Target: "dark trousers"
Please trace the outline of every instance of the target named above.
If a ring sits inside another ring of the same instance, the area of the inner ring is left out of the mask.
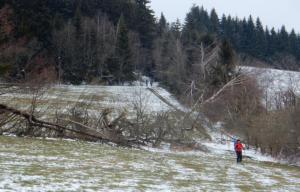
[[[242,152],[240,152],[236,151],[237,159],[237,163],[243,162],[242,161]]]

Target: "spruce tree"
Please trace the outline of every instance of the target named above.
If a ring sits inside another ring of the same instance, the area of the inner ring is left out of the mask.
[[[131,60],[131,52],[129,42],[128,31],[123,14],[121,16],[118,23],[117,30],[117,40],[116,49],[117,65],[116,70],[114,74],[120,83],[126,81],[134,80],[133,79],[133,66]]]
[[[297,43],[297,36],[294,29],[293,28],[289,36],[289,43],[290,47],[289,48],[289,52],[290,52],[297,57],[298,50]]]
[[[282,26],[278,37],[278,43],[277,47],[278,51],[283,52],[288,52],[289,48],[289,37],[288,33],[285,28],[285,26]]]
[[[221,28],[220,35],[222,38],[226,38],[225,35],[225,31],[227,24],[227,19],[225,14],[223,14],[221,19],[220,26]]]
[[[185,21],[184,27],[186,31],[192,31],[194,30],[201,34],[209,32],[208,31],[208,30],[210,23],[209,17],[207,11],[205,11],[203,7],[199,8],[198,6],[193,6],[190,11],[187,15]]]
[[[271,39],[271,35],[269,30],[267,26],[265,32],[266,46],[266,50],[265,55],[267,58],[271,56],[271,54],[272,54],[270,49]]]
[[[212,9],[211,13],[210,14],[210,18],[211,26],[210,31],[213,33],[219,34],[220,27],[220,23],[219,18],[215,10],[216,9]]]
[[[270,55],[274,55],[277,51],[278,53],[277,48],[279,39],[278,41],[278,35],[273,27],[271,30],[271,34],[270,38],[269,47]]]
[[[176,21],[177,22],[172,23],[171,26],[170,31],[172,32],[176,39],[179,39],[181,35],[181,24],[178,18]]]
[[[199,26],[199,31],[201,31],[203,33],[208,33],[210,31],[211,25],[210,19],[208,13],[204,8],[203,5],[200,10]]]
[[[259,18],[257,18],[255,30],[255,47],[254,52],[257,57],[262,58],[266,55],[266,48],[267,44],[266,43],[266,39],[264,29],[261,22]]]
[[[298,33],[297,37],[296,48],[297,51],[296,56],[298,59],[299,61],[300,59],[300,36]]]
[[[247,29],[248,26],[246,18],[244,18],[241,22],[241,27],[240,34],[241,32],[240,36],[241,36],[240,44],[239,48],[240,46],[240,51],[242,52],[246,52],[248,49],[248,44],[247,46],[248,40],[248,36],[247,38],[248,33]]]
[[[252,16],[250,15],[247,22],[246,34],[247,34],[246,38],[247,38],[246,42],[247,48],[246,46],[246,50],[250,55],[255,56],[255,51],[256,53],[255,46],[256,41],[255,36],[255,27]]]
[[[148,4],[151,2],[148,0],[135,0],[137,5],[136,16],[135,21],[136,19],[135,27],[138,32],[139,30],[141,41],[142,43],[145,48],[151,48],[155,33],[155,23],[154,12],[148,8]]]
[[[158,32],[157,32],[160,37],[165,33],[167,32],[168,28],[166,19],[163,13],[161,13],[161,16],[158,23],[158,27],[157,28]]]

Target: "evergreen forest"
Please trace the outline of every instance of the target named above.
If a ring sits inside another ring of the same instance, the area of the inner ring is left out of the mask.
[[[201,50],[212,49],[223,42],[223,46],[229,52],[233,51],[235,56],[240,59],[242,63],[249,58],[258,60],[267,65],[276,68],[291,69],[298,70],[300,66],[300,35],[293,30],[289,33],[283,25],[281,29],[266,28],[258,18],[234,18],[229,15],[219,16],[214,9],[210,11],[198,6],[193,6],[187,14],[183,24],[178,21],[169,23],[163,15],[159,18],[155,18],[154,14],[149,5],[149,0],[29,0],[0,0],[0,65],[6,79],[13,81],[21,81],[25,79],[31,79],[37,75],[52,76],[62,82],[75,84],[97,82],[122,83],[136,79],[137,74],[142,73],[161,81],[175,92],[181,92],[179,83],[189,82],[196,74],[192,67],[201,61]],[[210,81],[215,84],[218,78],[214,76]],[[221,61],[220,65],[226,65],[226,58]]]

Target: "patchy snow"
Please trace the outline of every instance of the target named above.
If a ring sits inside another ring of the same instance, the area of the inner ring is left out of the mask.
[[[208,149],[214,153],[219,154],[223,154],[228,153],[233,154],[235,153],[234,148],[233,142],[228,142],[225,144],[218,143],[212,142],[204,142],[203,145],[208,147]],[[262,154],[260,152],[250,148],[251,149],[246,149],[243,151],[243,155],[249,157],[254,160],[258,161],[262,161],[269,162],[279,163],[279,161],[270,156]]]
[[[263,90],[264,92],[264,96],[267,100],[271,102],[267,104],[269,109],[270,108],[274,108],[275,102],[274,104],[274,100],[278,94],[283,93],[290,90],[294,92],[295,94],[300,95],[300,72],[291,71],[274,69],[267,68],[263,68],[249,67],[244,66],[240,68],[243,73],[244,73],[254,77],[257,79],[260,86]],[[265,100],[264,103],[265,105]]]
[[[104,108],[111,108],[117,110],[122,110],[127,109],[130,111],[134,111],[134,106],[138,105],[142,107],[146,113],[154,113],[167,111],[173,109],[163,102],[152,93],[149,91],[147,86],[102,86],[82,85],[78,86],[68,85],[56,85],[56,86],[49,88],[41,98],[38,99],[44,103],[44,108],[42,103],[38,107],[46,109],[58,103],[61,105],[59,107],[65,110],[72,107],[78,103],[85,103],[93,106],[98,111]],[[27,94],[19,94],[9,93],[9,94],[0,95],[0,99],[9,103],[20,105],[24,108],[29,105],[33,95]],[[168,92],[164,89],[160,87],[159,88],[156,82],[152,87],[154,89],[161,95],[169,101],[175,106],[182,107],[176,99]],[[27,101],[27,104],[23,101]]]
[[[75,141],[58,141],[27,138],[3,137],[0,137],[0,191],[38,191],[40,192],[49,191],[98,191],[192,191],[297,191],[300,186],[300,168],[272,163],[255,161],[250,159],[244,159],[245,163],[241,165],[236,165],[234,154],[228,153],[219,153],[188,152],[176,153],[164,149],[147,151],[143,150],[118,148],[99,144]]]
[[[242,67],[241,68],[242,72],[249,74],[255,77],[259,80],[260,85],[264,88],[265,88],[271,93],[275,93],[281,91],[286,91],[289,89],[291,89],[295,91],[300,94],[300,72],[284,70],[272,69],[268,68],[264,68],[248,67],[244,66]]]
[[[244,155],[251,158],[244,158],[244,164],[238,166],[235,162],[235,156],[232,143],[229,138],[221,134],[222,122],[211,126],[208,121],[206,127],[213,141],[199,141],[211,151],[206,153],[200,151],[182,152],[176,152],[170,151],[170,145],[165,143],[161,149],[146,147],[141,150],[117,148],[95,143],[46,138],[31,139],[31,138],[0,137],[0,191],[58,191],[64,189],[64,191],[297,191],[300,187],[300,168],[279,164],[277,160],[261,154],[253,149],[245,150]],[[53,110],[55,105],[60,110],[65,112],[79,103],[85,103],[90,105],[89,111],[96,114],[105,108],[111,108],[116,111],[127,110],[133,113],[135,105],[141,105],[146,113],[150,114],[172,110],[172,108],[163,102],[148,90],[147,84],[137,83],[133,86],[99,86],[83,85],[79,86],[65,85],[57,85],[50,88],[41,99],[40,111]],[[258,69],[259,73],[252,71],[256,68],[243,68],[243,70],[258,74],[261,78],[260,83],[264,86],[264,73],[274,78],[271,82],[266,79],[269,91],[289,89],[288,82],[300,82],[287,79],[285,71],[279,83],[274,76],[282,74],[282,72]],[[33,96],[26,94],[7,94],[0,96],[1,101],[10,103],[25,109]],[[188,111],[167,91],[154,82],[152,88],[165,98],[173,105],[184,111]],[[288,72],[291,77],[297,77],[298,73]],[[144,81],[149,79],[143,77]],[[298,83],[295,88],[299,88]]]
[[[240,137],[228,133],[224,133],[222,130],[222,122],[218,122],[214,124],[213,124],[210,129],[207,129],[208,134],[210,135],[212,140],[210,141],[203,142],[199,141],[200,142],[214,153],[219,154],[227,154],[225,153],[235,154],[233,138],[237,139]],[[258,150],[257,150],[252,147],[243,151],[243,155],[249,157],[253,160],[258,161],[270,162],[279,163],[285,163],[287,162],[280,161],[268,155],[264,154],[263,154]]]

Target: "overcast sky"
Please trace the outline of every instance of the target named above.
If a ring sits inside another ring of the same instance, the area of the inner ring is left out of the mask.
[[[227,15],[237,16],[240,18],[247,17],[251,14],[254,18],[259,17],[264,25],[268,25],[269,28],[274,27],[278,29],[284,24],[289,32],[293,27],[297,33],[300,33],[300,0],[151,0],[151,8],[154,10],[157,17],[163,12],[169,22],[173,22],[178,18],[183,22],[186,14],[194,4],[201,6],[210,11],[213,8],[215,8],[220,18],[224,12]]]

